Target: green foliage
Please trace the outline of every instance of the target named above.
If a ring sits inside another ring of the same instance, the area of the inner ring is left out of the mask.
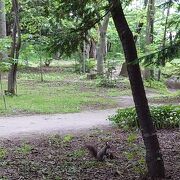
[[[85,153],[85,150],[83,149],[78,149],[80,150],[76,150],[69,154],[68,155],[68,156],[76,158],[84,157]]]
[[[101,87],[110,88],[115,88],[116,86],[116,80],[109,78],[105,77],[107,76],[104,76],[100,77],[97,81],[97,86]]]
[[[68,134],[69,135],[65,135],[63,138],[63,142],[65,143],[67,143],[71,142],[74,137],[72,135]]]
[[[96,60],[93,58],[89,58],[91,59],[87,59],[85,62],[85,67],[86,73],[88,73],[95,68],[96,64]],[[83,71],[83,67],[82,62],[78,62],[77,64],[76,62],[74,69],[75,67],[75,72],[80,73]]]
[[[11,64],[7,62],[0,61],[0,72],[7,72],[9,69]]]
[[[32,149],[31,145],[25,143],[21,145],[22,146],[17,149],[18,152],[23,154],[24,155],[29,154],[30,153]]]
[[[0,160],[5,158],[7,154],[7,150],[3,148],[0,148]]]
[[[180,127],[180,106],[167,105],[167,106],[150,107],[151,114],[154,124],[155,125],[157,129],[168,128],[173,128]],[[122,128],[129,129],[137,128],[138,126],[138,120],[135,108],[128,108],[124,109],[119,109],[117,113],[118,114],[112,115],[114,116],[109,117],[109,120],[115,123],[120,127]]]
[[[143,62],[144,65],[147,66],[153,65],[158,66],[165,66],[166,63],[171,61],[176,58],[179,58],[180,56],[180,41],[178,41],[173,44],[159,50],[159,49],[156,51],[147,55],[143,56],[139,58],[139,61]]]
[[[95,68],[96,64],[96,60],[93,58],[91,58],[87,60],[86,63],[86,72],[89,72]]]
[[[151,79],[147,79],[149,80],[144,81],[144,85],[147,87],[159,90],[162,92],[167,92],[167,88],[164,82],[160,81],[158,81]]]

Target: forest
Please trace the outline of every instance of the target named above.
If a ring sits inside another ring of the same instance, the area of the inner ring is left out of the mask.
[[[180,0],[174,0],[30,0],[0,0],[0,180],[36,179],[69,180],[84,180],[88,179],[99,180],[152,180],[169,179],[176,180],[180,179],[180,39]]]

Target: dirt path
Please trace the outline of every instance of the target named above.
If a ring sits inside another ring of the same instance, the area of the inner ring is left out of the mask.
[[[78,113],[59,114],[51,115],[33,115],[29,116],[25,115],[24,116],[4,117],[0,117],[0,137],[2,138],[11,137],[30,136],[40,134],[47,134],[55,132],[62,133],[85,131],[92,128],[98,128],[103,126],[106,127],[110,126],[110,122],[107,120],[108,116],[113,115],[116,111],[118,109],[109,109],[105,110],[102,110],[86,111]],[[122,96],[120,97],[115,97],[116,102],[117,101],[119,108],[129,107],[134,105],[133,100],[131,96]],[[150,97],[157,95],[153,93],[151,93],[153,92],[148,92],[147,96]]]
[[[85,130],[88,129],[97,127],[108,126],[110,125],[110,123],[107,119],[109,115],[111,115],[115,113],[116,109],[110,109],[108,110],[102,110],[86,112],[76,113],[63,114],[49,115],[39,115],[27,116],[5,117],[0,117],[0,137],[10,137],[28,135],[33,135],[41,133],[45,134],[55,132],[63,133],[67,133],[73,131]]]

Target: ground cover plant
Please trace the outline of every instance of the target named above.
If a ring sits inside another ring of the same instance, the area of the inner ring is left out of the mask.
[[[180,106],[170,105],[162,105],[164,106],[159,106],[155,107],[155,106],[150,107],[151,114],[153,121],[154,124],[157,129],[170,128],[176,128],[180,127]],[[109,120],[113,122],[119,126],[119,127],[127,129],[135,129],[139,127],[136,113],[135,108],[127,108],[123,109],[119,109],[116,114],[110,117],[109,116]]]
[[[111,179],[141,179],[146,176],[146,167],[144,161],[144,147],[139,132],[130,132],[115,128],[111,128],[109,129],[93,129],[85,133],[76,134],[58,135],[59,134],[48,136],[28,139],[24,138],[9,140],[1,140],[0,143],[1,147],[0,152],[0,179],[43,179],[55,179],[59,180],[72,179],[100,179],[98,180]],[[178,165],[180,154],[180,145],[179,147],[180,139],[178,129],[172,130],[164,130],[158,131],[158,136],[160,140],[161,148],[164,157],[167,177],[174,180],[178,180],[180,170]],[[113,152],[114,159],[108,159],[104,162],[97,162],[89,153],[85,147],[85,144],[92,144],[100,148],[108,141],[111,145],[110,152]]]

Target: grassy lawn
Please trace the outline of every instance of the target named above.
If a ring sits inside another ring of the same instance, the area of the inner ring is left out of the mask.
[[[13,97],[6,97],[7,106],[7,110],[4,110],[4,104],[0,102],[0,114],[4,114],[8,113],[8,114],[31,113],[59,113],[78,112],[83,110],[94,109],[102,109],[116,107],[116,102],[108,98],[108,91],[105,89],[96,86],[94,83],[88,82],[87,83],[81,82],[81,76],[71,73],[72,74],[62,73],[49,73],[44,76],[44,82],[40,82],[39,74],[33,74],[21,73],[18,77],[17,89],[18,95]],[[3,89],[7,89],[6,84],[7,86],[7,81],[3,81]]]
[[[65,71],[62,69],[52,67],[47,70],[49,71],[44,70],[43,78],[44,80],[42,83],[40,80],[40,73],[37,68],[27,71],[23,71],[18,73],[17,87],[17,96],[12,97],[6,96],[7,110],[5,110],[2,95],[0,97],[0,115],[4,115],[28,113],[30,114],[37,113],[62,113],[79,112],[83,110],[101,109],[105,109],[117,107],[117,101],[113,97],[127,96],[131,96],[131,90],[129,87],[127,78],[120,79],[118,83],[120,83],[120,88],[105,88],[96,86],[100,79],[94,80],[87,80],[85,75],[81,75],[71,72]],[[150,98],[150,102],[155,102],[159,103],[164,102],[179,101],[180,95],[180,91],[176,91],[175,93],[169,92],[165,86],[161,83],[157,82],[149,83],[145,82],[146,87],[150,88],[157,93],[156,97]],[[7,77],[3,77],[3,90],[7,89]]]

